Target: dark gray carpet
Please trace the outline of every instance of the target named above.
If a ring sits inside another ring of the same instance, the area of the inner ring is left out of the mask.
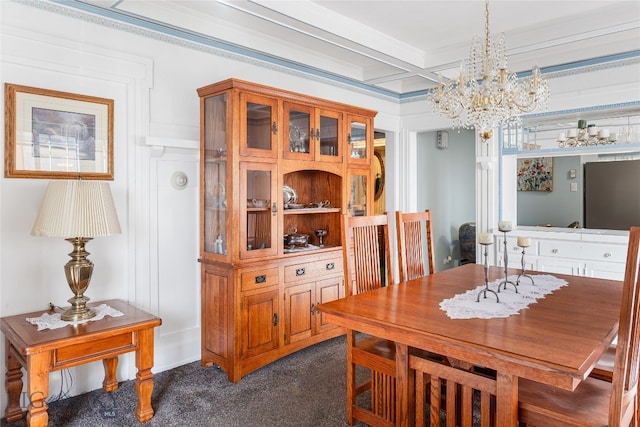
[[[346,360],[345,337],[339,337],[297,352],[244,377],[237,385],[229,382],[224,372],[214,367],[203,369],[198,361],[155,375],[152,403],[156,415],[144,426],[213,426],[318,427],[346,426]],[[58,427],[87,426],[141,426],[134,415],[137,399],[134,381],[124,381],[115,393],[106,393],[102,389],[49,404],[49,426]],[[9,425],[3,417],[1,427],[21,427],[26,425],[25,418]]]

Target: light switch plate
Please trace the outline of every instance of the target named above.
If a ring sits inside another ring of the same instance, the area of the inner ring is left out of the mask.
[[[572,182],[571,184],[570,182],[570,191],[573,192],[577,192],[578,190],[578,184],[576,182]]]

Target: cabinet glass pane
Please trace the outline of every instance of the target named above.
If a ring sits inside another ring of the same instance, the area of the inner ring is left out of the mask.
[[[350,190],[350,199],[349,208],[351,216],[362,216],[366,215],[367,207],[367,175],[351,175]]]
[[[338,143],[338,119],[333,117],[320,116],[320,154],[324,155],[335,156],[339,156]]]
[[[246,139],[248,148],[271,150],[271,136],[273,119],[271,106],[248,102],[246,114],[247,116],[247,132]]]
[[[264,170],[247,170],[246,182],[247,188],[247,199],[246,220],[247,228],[246,232],[247,240],[245,243],[247,250],[253,250],[271,248],[271,222],[273,217],[271,210],[271,172]]]
[[[367,131],[365,123],[355,122],[351,122],[351,128],[350,130],[349,141],[351,149],[350,156],[355,159],[366,159],[368,155],[367,150],[366,137]]]
[[[226,225],[227,209],[226,186],[227,155],[226,144],[226,118],[227,98],[226,93],[205,99],[204,148],[205,163],[204,163],[204,250],[211,253],[226,254],[227,250],[226,246],[227,238]]]
[[[289,111],[289,151],[299,153],[310,153],[310,117],[309,113],[292,110]]]

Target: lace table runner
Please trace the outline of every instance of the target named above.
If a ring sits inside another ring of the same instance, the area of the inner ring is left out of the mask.
[[[481,293],[479,303],[477,300],[479,292],[485,289],[485,284],[480,285],[476,288],[442,301],[439,307],[446,312],[449,318],[456,319],[462,319],[481,318],[485,319],[496,318],[504,318],[516,314],[521,310],[559,288],[568,284],[568,282],[550,275],[531,275],[535,284],[532,284],[530,279],[526,277],[522,278],[516,293],[513,285],[508,284],[506,290],[502,286],[499,294],[499,303],[493,293],[487,291],[486,298]],[[489,283],[489,289],[497,291],[499,283],[505,279],[497,279]],[[514,275],[507,277],[511,282],[515,283],[518,276]]]
[[[46,329],[55,329],[64,327],[70,325],[75,325],[90,321],[94,321],[103,319],[107,315],[114,317],[124,316],[125,314],[105,304],[100,305],[95,307],[90,307],[96,312],[96,316],[90,319],[82,321],[65,321],[61,320],[61,313],[50,314],[46,312],[39,317],[29,318],[25,319],[33,325],[37,325],[38,331]]]

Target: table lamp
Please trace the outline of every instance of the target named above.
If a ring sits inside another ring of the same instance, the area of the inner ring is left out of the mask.
[[[82,180],[50,180],[31,232],[32,236],[53,237],[63,237],[73,245],[73,251],[68,255],[72,258],[65,265],[66,278],[74,296],[68,300],[72,306],[61,315],[61,319],[67,321],[80,321],[92,318],[96,313],[85,305],[91,299],[83,295],[89,285],[93,270],[93,263],[86,257],[90,254],[85,249],[85,244],[94,237],[119,234],[121,231],[109,185],[107,182]]]

